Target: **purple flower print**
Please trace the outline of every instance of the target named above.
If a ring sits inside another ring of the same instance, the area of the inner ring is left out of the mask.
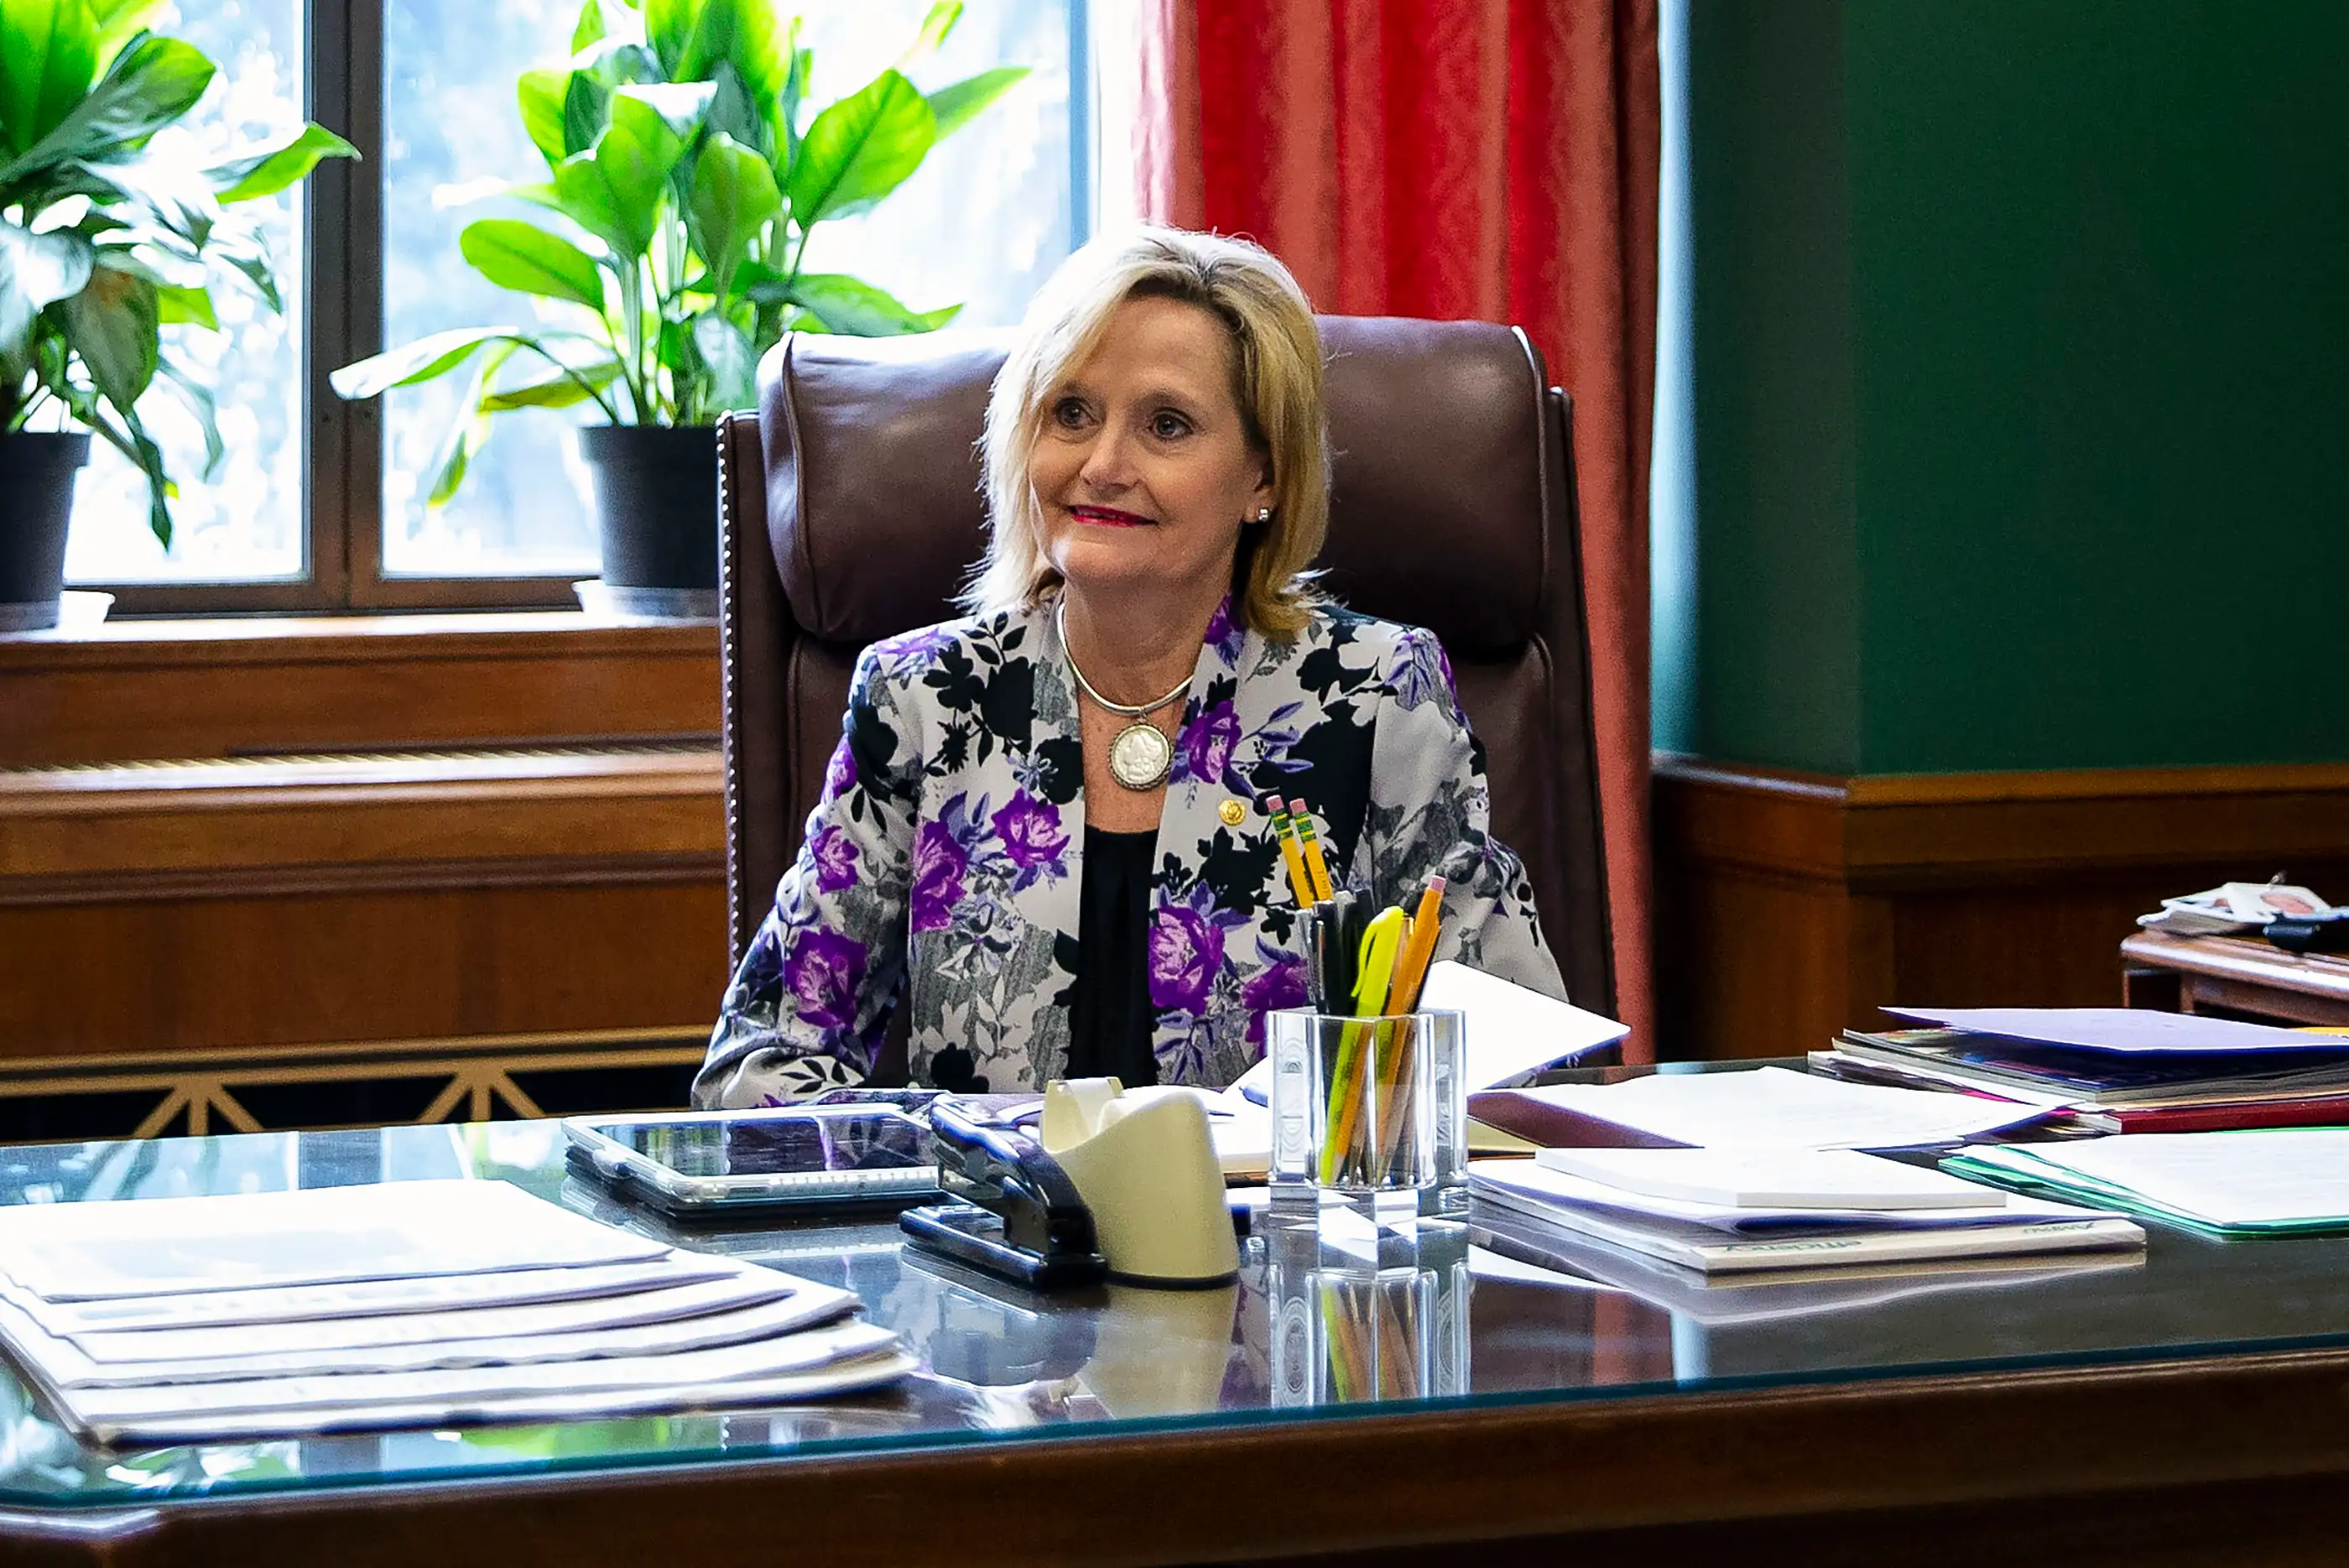
[[[834,932],[809,929],[799,933],[783,968],[784,984],[798,1017],[823,1029],[844,1029],[853,1025],[859,989],[866,968],[866,950],[863,945]]]
[[[955,906],[965,897],[964,877],[968,864],[967,852],[946,825],[935,821],[923,823],[917,830],[912,854],[912,883],[910,894],[910,929],[915,933],[946,929],[951,922]]]
[[[1265,1016],[1268,1012],[1302,1006],[1308,1001],[1301,961],[1294,954],[1282,952],[1242,987],[1242,1002],[1248,1013],[1247,1039],[1260,1055],[1264,1042]]]
[[[844,734],[830,758],[823,787],[823,798],[828,801],[837,799],[857,783],[856,763],[848,739]]]
[[[1068,846],[1068,838],[1056,806],[1020,790],[990,819],[997,837],[1002,842],[1009,858],[1023,873],[1057,862]]]
[[[1155,910],[1148,940],[1149,990],[1154,1007],[1159,1012],[1177,1011],[1196,1015],[1204,1013],[1212,983],[1225,955],[1225,932],[1204,914],[1177,904]]]
[[[1211,784],[1223,781],[1240,732],[1240,722],[1231,701],[1219,701],[1200,714],[1184,734],[1187,776]]]
[[[810,851],[816,868],[817,889],[825,893],[837,892],[853,885],[856,881],[859,867],[859,855],[854,842],[837,826],[826,826],[810,842]]]
[[[915,630],[880,641],[874,649],[877,658],[893,660],[925,659],[951,641],[952,634],[940,627],[934,626]]]
[[[1207,646],[1214,649],[1226,665],[1236,665],[1244,649],[1245,632],[1231,615],[1232,602],[1228,593],[1220,603],[1207,627],[1205,641]]]

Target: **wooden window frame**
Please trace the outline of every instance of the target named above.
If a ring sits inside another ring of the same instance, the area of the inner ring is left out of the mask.
[[[113,596],[116,615],[140,617],[574,608],[574,571],[553,576],[441,576],[387,575],[382,566],[382,400],[347,403],[333,393],[327,378],[334,369],[383,349],[383,151],[385,0],[306,0],[305,112],[353,142],[361,159],[323,162],[306,183],[300,427],[305,432],[302,574],[299,577],[218,582],[75,583]],[[1072,234],[1081,242],[1090,233],[1092,205],[1092,88],[1087,0],[1065,0],[1069,12]]]

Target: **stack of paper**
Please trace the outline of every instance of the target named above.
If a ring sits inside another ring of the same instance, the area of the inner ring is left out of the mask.
[[[1945,1168],[2036,1193],[2048,1193],[2217,1234],[2277,1234],[2349,1230],[2349,1129],[2329,1128],[2120,1136],[2066,1144],[1969,1150],[1943,1162]]]
[[[1493,1211],[1541,1222],[1598,1243],[1713,1274],[1840,1264],[2139,1247],[2145,1239],[2139,1227],[2117,1217],[2033,1198],[2013,1197],[1948,1176],[1855,1153],[1754,1151],[1750,1180],[1733,1170],[1745,1152],[1725,1149],[1544,1150],[1534,1161],[1472,1161],[1469,1176],[1474,1215]],[[1735,1197],[1762,1197],[1759,1202],[1729,1201]]]
[[[1609,1085],[1554,1085],[1473,1096],[1469,1109],[1479,1119],[1547,1146],[1619,1145],[1651,1147],[1733,1145],[1748,1148],[1893,1150],[1945,1147],[2043,1117],[2045,1107],[1982,1097],[1849,1083],[1773,1067],[1746,1071],[1653,1075]]]
[[[102,1442],[164,1442],[483,1420],[551,1419],[768,1403],[871,1386],[914,1370],[893,1333],[852,1319],[854,1295],[734,1260],[683,1252],[577,1216],[502,1182],[429,1181],[170,1199],[0,1209],[0,1339],[67,1424]]]
[[[2349,1042],[2316,1033],[2199,1015],[2126,1009],[1887,1009],[1932,1027],[1877,1033],[1849,1031],[1814,1063],[1845,1076],[1966,1089],[2068,1110],[2086,1127],[2100,1132],[2189,1132],[2255,1127],[2338,1125],[2349,1121]]]

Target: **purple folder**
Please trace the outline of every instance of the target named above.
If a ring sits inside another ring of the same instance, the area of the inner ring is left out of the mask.
[[[2349,1054],[2349,1038],[2199,1015],[2127,1008],[1993,1008],[1957,1009],[1887,1007],[1882,1010],[1902,1019],[2038,1044],[2131,1054],[2231,1055],[2276,1053]]]

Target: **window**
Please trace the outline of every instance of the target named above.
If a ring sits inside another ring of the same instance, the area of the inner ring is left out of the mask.
[[[264,216],[289,307],[282,318],[257,308],[216,337],[187,327],[181,352],[214,375],[226,454],[210,481],[194,431],[155,411],[181,487],[175,548],[166,554],[147,532],[140,476],[109,453],[81,478],[67,570],[74,586],[104,587],[129,612],[573,604],[572,582],[595,574],[596,544],[585,473],[572,441],[577,410],[508,413],[447,504],[429,506],[423,495],[464,387],[458,377],[397,390],[373,403],[344,404],[326,389],[336,367],[444,327],[529,318],[532,301],[489,285],[460,260],[457,234],[481,215],[533,215],[510,199],[467,205],[465,188],[489,179],[533,179],[544,167],[520,123],[514,85],[523,69],[563,62],[580,0],[180,0],[156,25],[202,47],[222,67],[209,95],[181,131],[208,149],[287,128],[306,112],[358,145],[364,163],[327,165]],[[1018,88],[934,151],[913,177],[871,213],[819,227],[808,265],[863,275],[919,309],[961,302],[957,326],[1008,325],[1087,227],[1085,0],[990,0],[968,6],[944,47],[911,72],[928,89],[1004,63],[1032,68]],[[931,0],[777,0],[798,16],[814,63],[807,112],[856,88],[894,60],[920,26]]]

